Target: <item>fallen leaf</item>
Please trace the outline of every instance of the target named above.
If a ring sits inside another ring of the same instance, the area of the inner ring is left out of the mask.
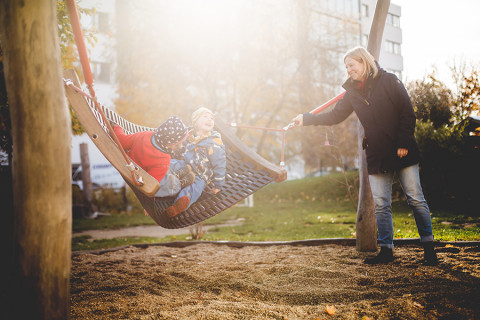
[[[332,305],[330,306],[326,306],[325,311],[328,315],[334,315],[336,311],[334,306]]]
[[[422,309],[424,308],[422,305],[416,302],[413,302],[413,304],[414,306],[419,308]]]
[[[366,316],[364,316],[360,319],[363,320],[375,320],[373,318]]]

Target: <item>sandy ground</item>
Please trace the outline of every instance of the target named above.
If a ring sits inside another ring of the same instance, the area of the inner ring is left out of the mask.
[[[442,263],[434,268],[419,264],[423,251],[416,245],[398,246],[395,251],[396,260],[388,265],[370,266],[362,263],[367,254],[357,252],[354,246],[332,244],[311,246],[302,245],[236,246],[232,244],[204,243],[186,246],[184,241],[181,248],[173,244],[130,247],[112,251],[74,253],[72,260],[71,294],[71,319],[365,319],[480,319],[480,245],[441,244],[437,251]]]

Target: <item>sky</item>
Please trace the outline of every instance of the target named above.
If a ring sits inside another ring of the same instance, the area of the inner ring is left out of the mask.
[[[436,66],[438,78],[449,86],[453,85],[449,66],[453,65],[455,61],[468,63],[474,63],[480,67],[480,0],[392,0],[390,2],[401,6],[401,17],[400,22],[403,36],[402,53],[404,60],[404,70],[403,77],[406,82],[422,78]]]

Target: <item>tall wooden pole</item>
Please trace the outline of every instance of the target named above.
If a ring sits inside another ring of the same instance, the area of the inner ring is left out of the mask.
[[[0,5],[0,27],[2,46],[5,56],[5,72],[12,124],[13,148],[13,158],[14,230],[16,269],[18,273],[15,284],[19,295],[15,298],[18,302],[15,315],[16,319],[67,319],[69,314],[69,287],[71,248],[71,197],[70,138],[71,134],[69,114],[64,96],[60,58],[60,51],[57,31],[56,2],[49,0],[1,0]]]
[[[357,209],[356,232],[356,249],[359,251],[375,251],[377,248],[377,241],[376,237],[377,231],[375,213],[374,202],[369,182],[367,169],[365,152],[362,147],[362,142],[364,135],[364,131],[362,126],[358,123],[358,148],[360,164],[360,173],[359,204]],[[383,33],[390,3],[390,0],[377,0],[375,12],[370,32],[367,50],[378,60],[379,58]]]
[[[92,202],[93,196],[93,189],[91,180],[90,159],[89,161],[88,144],[86,143],[80,143],[80,151],[82,171],[82,175],[83,195],[84,201],[88,208],[87,216],[92,215],[95,210]]]

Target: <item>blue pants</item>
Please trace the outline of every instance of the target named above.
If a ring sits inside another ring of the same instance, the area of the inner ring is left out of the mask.
[[[184,196],[188,196],[190,198],[190,202],[188,208],[200,197],[206,185],[204,181],[195,174],[195,180],[193,184],[186,187],[179,192],[175,200],[176,202],[180,198]],[[170,168],[174,171],[178,170],[186,165],[185,161],[183,160],[172,159],[170,164]]]
[[[167,197],[176,195],[181,189],[180,180],[172,173],[178,170],[185,165],[185,161],[181,160],[172,159],[169,167],[165,176],[160,182],[160,187],[154,197]]]
[[[187,210],[201,195],[206,184],[205,183],[202,179],[197,176],[195,176],[195,180],[193,184],[186,187],[181,190],[177,196],[175,200],[176,201],[180,198],[184,196],[188,196],[190,198],[190,202],[188,208],[187,206]]]
[[[408,203],[412,210],[420,237],[421,242],[433,241],[432,225],[429,208],[423,194],[420,182],[418,164],[398,170],[397,174]],[[378,174],[369,175],[370,184],[375,204],[375,210],[378,232],[378,239],[380,246],[393,248],[393,236],[394,232],[391,205],[391,198],[393,178],[393,173]]]

